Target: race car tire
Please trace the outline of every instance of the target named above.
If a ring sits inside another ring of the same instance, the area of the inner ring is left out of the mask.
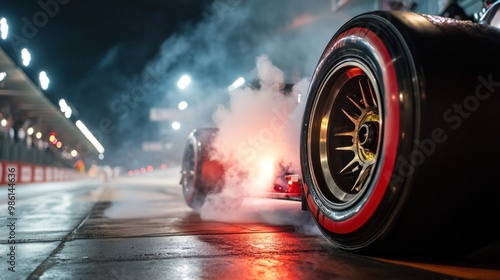
[[[187,204],[195,210],[200,210],[205,201],[207,194],[219,191],[223,183],[222,180],[224,171],[222,165],[218,162],[210,158],[210,154],[212,150],[212,141],[218,129],[212,128],[201,128],[195,130],[189,134],[185,147],[182,160],[181,177],[180,183],[182,187],[184,197]]]
[[[381,255],[400,255],[449,256],[462,255],[482,247],[500,236],[500,188],[490,180],[497,171],[499,152],[494,146],[500,142],[499,125],[494,116],[500,106],[500,30],[489,26],[406,12],[379,11],[366,13],[353,18],[337,31],[323,52],[311,79],[301,133],[301,166],[303,175],[305,200],[321,231],[337,246],[346,250]]]

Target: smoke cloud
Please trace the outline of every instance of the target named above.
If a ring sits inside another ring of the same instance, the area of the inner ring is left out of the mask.
[[[235,77],[224,82],[225,87],[238,77],[232,74],[243,75],[248,80],[259,80],[260,87],[243,87],[230,92],[211,81],[203,84],[212,91],[198,108],[200,112],[209,112],[212,125],[220,129],[214,141],[212,157],[225,165],[224,186],[221,193],[209,194],[199,213],[203,219],[230,222],[261,222],[279,225],[293,225],[305,234],[320,234],[310,214],[301,210],[300,202],[278,200],[266,198],[275,184],[283,184],[284,172],[300,174],[300,132],[306,97],[311,75],[324,47],[339,27],[351,17],[352,12],[361,7],[354,1],[348,10],[333,12],[329,9],[329,1],[306,2],[302,1],[290,1],[285,5],[271,1],[253,1],[239,4],[224,13],[224,17],[216,16],[200,27],[191,40],[198,41],[201,37],[206,46],[205,55],[199,58],[196,65],[222,77]],[[287,84],[294,84],[289,92],[284,90]],[[208,111],[200,108],[213,105]],[[222,94],[223,98],[213,98]],[[253,66],[249,70],[250,60]],[[206,100],[219,102],[212,103]]]
[[[309,213],[303,212],[300,203],[295,201],[280,201],[268,199],[255,199],[269,196],[275,184],[284,184],[284,172],[300,174],[299,150],[300,130],[304,108],[303,101],[310,80],[305,78],[293,85],[291,89],[286,90],[286,80],[284,72],[275,66],[267,55],[262,55],[256,58],[255,75],[261,87],[242,87],[231,92],[229,104],[225,106],[221,105],[212,117],[219,130],[214,140],[212,158],[222,163],[225,169],[224,186],[220,193],[209,194],[200,212],[203,219],[231,222],[262,222],[280,225],[284,224],[297,226],[304,232],[317,233]]]
[[[157,56],[147,64],[143,72],[135,77],[126,79],[121,75],[105,75],[97,70],[94,77],[116,78],[115,87],[107,86],[114,92],[108,103],[106,120],[111,120],[113,130],[101,132],[105,140],[104,144],[117,150],[116,162],[121,163],[139,160],[139,155],[149,161],[158,156],[180,161],[187,136],[194,128],[217,126],[221,130],[215,142],[216,152],[213,156],[227,164],[225,187],[220,195],[209,196],[202,210],[202,218],[219,220],[256,221],[302,225],[308,218],[308,213],[300,211],[300,203],[274,205],[275,200],[265,207],[260,204],[249,204],[249,196],[264,196],[276,181],[283,168],[290,172],[300,173],[299,158],[299,135],[304,103],[310,76],[325,46],[341,25],[355,15],[373,9],[373,1],[362,0],[354,1],[336,10],[332,10],[332,0],[305,1],[301,0],[277,1],[255,0],[215,0],[201,22],[186,24],[181,30],[164,41]],[[187,110],[173,114],[170,119],[152,124],[148,119],[149,108],[162,107],[177,112],[176,106],[181,100],[190,104]],[[140,150],[140,141],[168,141],[171,149],[166,153],[147,154]],[[229,92],[227,87],[241,75],[248,81],[256,78],[262,86],[257,90],[248,87]],[[189,74],[193,82],[182,92],[175,85],[182,74]],[[172,131],[170,123],[178,120],[182,126],[180,131]],[[127,57],[126,48],[119,48],[115,57]],[[284,84],[294,84],[291,92],[283,95]]]
[[[214,115],[214,122],[220,131],[214,141],[214,151],[213,158],[226,164],[226,187],[233,185],[240,185],[243,178],[246,180],[245,184],[252,185],[251,192],[257,195],[267,191],[273,183],[280,166],[285,167],[291,172],[299,172],[300,167],[297,155],[299,154],[299,130],[302,113],[296,110],[304,107],[299,105],[298,97],[304,94],[308,81],[304,80],[293,87],[290,93],[284,93],[285,81],[284,73],[273,64],[267,56],[259,56],[256,62],[257,77],[260,82],[260,89],[254,89],[250,87],[238,89],[231,93],[229,107],[220,106]],[[258,187],[265,186],[263,190]]]
[[[179,161],[184,141],[191,130],[198,127],[214,126],[211,116],[220,104],[227,104],[229,100],[228,86],[240,76],[250,80],[255,63],[255,58],[263,54],[267,55],[284,74],[285,81],[294,84],[311,75],[324,47],[339,27],[356,12],[373,7],[372,1],[354,1],[342,9],[333,13],[330,0],[304,1],[300,0],[280,1],[256,0],[252,1],[234,0],[216,0],[207,10],[204,17],[200,22],[187,24],[163,42],[156,57],[147,63],[143,72],[133,77],[127,77],[122,74],[112,74],[109,68],[97,69],[88,80],[92,82],[86,85],[95,85],[105,79],[108,84],[91,90],[87,88],[81,90],[87,93],[98,90],[101,97],[106,97],[107,108],[102,110],[107,113],[94,123],[111,123],[105,131],[100,128],[93,131],[110,152],[116,150],[121,157],[116,157],[119,163],[135,161],[143,157],[149,160],[155,157],[142,152],[130,154],[141,146],[136,144],[145,141],[164,141],[170,143],[168,153],[161,157]],[[164,122],[149,122],[150,107],[160,107],[175,110],[179,101],[185,101],[190,105],[186,111],[172,116]],[[120,61],[128,61],[129,50],[125,45],[110,52]],[[182,92],[175,85],[182,74],[189,74],[193,82]],[[179,121],[182,126],[181,131],[172,131],[170,126],[173,121]]]

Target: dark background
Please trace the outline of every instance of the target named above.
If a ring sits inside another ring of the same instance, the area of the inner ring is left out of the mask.
[[[0,45],[21,66],[19,51],[26,46],[33,57],[30,66],[23,68],[34,81],[38,81],[38,73],[45,69],[51,81],[46,96],[56,104],[63,97],[74,110],[73,120],[81,119],[106,149],[103,164],[116,165],[131,168],[164,162],[179,162],[185,140],[191,129],[202,126],[213,126],[212,115],[215,109],[228,101],[227,86],[242,75],[248,81],[253,79],[256,57],[266,54],[275,65],[285,72],[287,82],[292,83],[311,75],[324,47],[341,25],[357,14],[375,9],[375,2],[367,0],[347,1],[345,6],[334,7],[333,3],[343,1],[317,0],[313,1],[293,0],[286,1],[246,0],[181,0],[177,1],[155,0],[130,1],[126,0],[44,0],[34,1],[0,0],[0,16],[8,19],[10,37]],[[150,120],[150,108],[162,108],[171,110],[171,116],[160,122]],[[177,89],[176,83],[181,75],[188,73],[193,81],[186,90]],[[143,142],[157,142],[165,146],[161,152],[148,152],[143,149]],[[188,110],[181,112],[175,108],[180,101],[188,101]],[[178,120],[183,127],[179,130],[173,130],[170,124]]]

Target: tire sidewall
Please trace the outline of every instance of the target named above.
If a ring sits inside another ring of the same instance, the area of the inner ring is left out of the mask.
[[[197,184],[199,171],[199,151],[195,144],[195,138],[192,133],[188,138],[185,146],[183,160],[183,166],[187,160],[194,160],[193,172],[194,170],[193,178],[189,187],[189,191],[186,192],[185,185],[184,187],[184,182],[181,181],[183,192],[184,198],[187,204],[192,208],[196,209],[201,205],[198,205],[196,196],[199,196],[199,184]],[[188,155],[188,150],[192,150],[192,154]],[[186,157],[191,157],[192,155],[193,159],[189,159]],[[184,165],[183,168],[184,170]]]
[[[301,163],[305,186],[304,187],[307,203],[315,218],[319,227],[328,238],[341,247],[352,249],[362,248],[370,244],[387,230],[397,215],[397,210],[402,204],[408,188],[402,191],[404,185],[408,186],[414,173],[399,174],[401,158],[406,157],[412,148],[412,139],[416,134],[414,108],[418,103],[412,93],[418,90],[416,85],[406,82],[416,75],[415,67],[407,46],[402,41],[387,19],[373,15],[365,15],[353,19],[337,32],[323,53],[312,79],[305,111],[301,135]],[[382,143],[383,148],[378,156],[378,163],[366,190],[355,202],[344,209],[331,207],[329,201],[322,195],[310,163],[309,132],[313,107],[325,78],[340,62],[353,60],[367,68],[375,78],[381,98],[384,125]],[[381,54],[388,55],[391,61],[381,59]],[[402,141],[400,135],[404,134],[407,140]],[[396,97],[397,101],[392,100]]]
[[[212,136],[216,129],[210,128],[201,128],[193,131],[188,137],[185,147],[185,152],[183,160],[183,165],[186,160],[186,151],[191,148],[193,152],[192,155],[194,164],[193,169],[194,173],[189,192],[186,193],[183,185],[183,192],[186,203],[192,208],[196,210],[199,210],[205,201],[207,193],[206,186],[202,176],[203,162],[208,160]]]

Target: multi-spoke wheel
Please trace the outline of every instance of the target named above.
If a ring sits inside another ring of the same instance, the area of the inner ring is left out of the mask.
[[[419,253],[450,254],[467,252],[476,249],[499,236],[500,188],[491,185],[488,178],[495,173],[499,153],[488,148],[488,143],[500,143],[500,133],[490,133],[499,127],[492,120],[491,112],[500,106],[500,52],[500,32],[495,28],[472,23],[402,12],[374,12],[361,15],[346,23],[336,34],[325,49],[311,81],[301,134],[301,159],[305,199],[320,228],[333,243],[347,250],[386,253]]]
[[[368,75],[361,64],[351,61],[338,65],[331,74],[336,76],[327,78],[336,82],[331,85],[334,94],[322,94],[316,104],[313,114],[319,114],[321,121],[318,142],[321,171],[325,176],[329,190],[339,202],[349,202],[355,199],[362,190],[365,183],[369,179],[376,161],[380,142],[381,114],[375,92]]]
[[[189,136],[186,144],[182,161],[181,176],[180,183],[182,187],[184,197],[188,205],[198,211],[205,201],[206,195],[212,192],[218,191],[222,185],[222,181],[223,167],[219,162],[215,161],[210,158],[211,144],[217,129],[209,128],[201,128],[193,131]]]

